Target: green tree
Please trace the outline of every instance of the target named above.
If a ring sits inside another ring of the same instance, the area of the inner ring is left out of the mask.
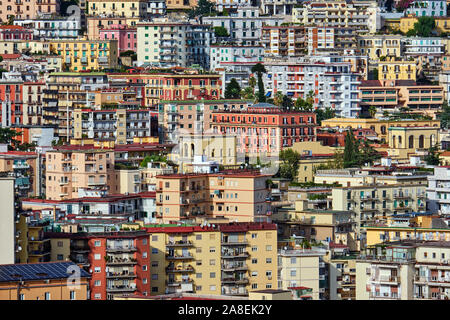
[[[314,111],[316,115],[316,119],[318,124],[321,125],[323,120],[330,119],[335,117],[335,111],[329,107],[326,107],[325,110],[318,108]]]
[[[433,165],[438,166],[440,163],[440,158],[439,147],[440,146],[437,145],[433,146],[428,149],[428,154],[424,157],[424,161],[428,164],[426,165]]]
[[[299,111],[311,112],[313,109],[313,105],[309,103],[307,102],[309,101],[302,99],[304,98],[297,98],[297,100],[295,102],[294,108]]]
[[[7,144],[9,149],[16,149],[20,143],[19,142],[19,141],[14,139],[14,138],[22,135],[22,133],[16,131],[9,128],[4,128],[0,127],[0,143],[5,144]]]
[[[444,100],[444,101],[441,108],[442,108],[442,111],[440,115],[441,127],[441,128],[446,129],[448,129],[450,124],[450,106],[447,100]]]
[[[301,155],[297,152],[289,148],[290,149],[285,149],[280,152],[279,157],[281,161],[279,172],[281,177],[292,181],[297,180],[298,171],[299,165],[299,160],[301,159]]]
[[[281,107],[283,102],[284,95],[281,91],[277,91],[275,94],[273,100],[274,98],[274,104],[277,106]]]
[[[371,118],[374,118],[377,111],[377,108],[374,106],[370,106],[368,110],[369,114]]]
[[[199,16],[203,16],[208,15],[217,14],[217,12],[215,8],[215,3],[212,2],[208,0],[199,0],[196,7],[192,9],[188,12],[188,17],[191,19]]]
[[[285,95],[283,97],[282,105],[281,103],[281,108],[284,110],[292,110],[294,106],[293,100],[289,97]]]
[[[357,160],[359,151],[359,143],[360,142],[355,139],[351,129],[349,130],[348,130],[345,136],[345,146],[343,156],[343,164],[344,168],[347,168],[356,166],[358,162]]]
[[[255,96],[253,91],[252,88],[248,87],[247,87],[242,90],[241,89],[241,94],[240,94],[242,99],[246,99],[251,100],[255,99]]]
[[[435,28],[436,26],[435,21],[433,17],[426,16],[422,16],[417,20],[419,21],[414,24],[414,27],[415,35],[422,37],[428,37],[432,36],[432,32]],[[408,37],[408,32],[407,35]]]
[[[256,81],[255,77],[251,76],[249,79],[249,85],[251,88],[253,92],[254,95],[255,90],[254,92],[256,85]]]
[[[218,37],[229,37],[229,34],[226,28],[221,26],[216,26],[218,27],[214,27],[215,36]]]
[[[258,90],[257,98],[258,102],[266,102],[266,98],[264,90],[264,85],[262,77],[262,74],[267,72],[265,68],[261,63],[258,63],[252,67],[251,72],[257,74],[257,78]]]
[[[228,99],[240,99],[241,97],[241,89],[239,84],[235,78],[232,78],[228,84],[227,85],[225,91],[225,98]]]

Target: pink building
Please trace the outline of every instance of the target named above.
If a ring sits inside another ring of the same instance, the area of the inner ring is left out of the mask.
[[[0,40],[32,40],[33,38],[33,30],[29,29],[27,29],[21,26],[11,25],[1,25],[0,28]]]
[[[0,1],[0,22],[7,22],[9,17],[12,16],[16,19],[32,19],[36,18],[38,14],[43,13],[59,13],[60,7],[60,0],[16,0],[12,1]]]
[[[106,39],[108,40],[113,39],[118,40],[119,53],[130,50],[137,51],[137,31],[136,27],[131,27],[127,25],[117,24],[113,24],[99,29],[99,37],[101,40]]]

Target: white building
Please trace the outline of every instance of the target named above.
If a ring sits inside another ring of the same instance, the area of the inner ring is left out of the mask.
[[[241,63],[248,63],[257,64],[258,62],[263,63],[264,50],[262,46],[250,46],[228,45],[224,45],[217,44],[211,45],[210,54],[210,65],[212,72],[218,68],[223,68],[227,70],[234,70],[234,65]]]
[[[0,210],[0,264],[11,264],[15,263],[15,253],[16,249],[15,244],[15,211],[14,188],[14,183],[15,179],[11,177],[2,177],[0,180],[0,200],[2,204],[2,210]]]
[[[66,17],[57,17],[50,15],[42,15],[34,19],[15,19],[13,24],[29,28],[33,30],[34,39],[76,39],[79,35],[81,27],[81,18],[74,19]]]
[[[446,0],[415,0],[406,10],[406,14],[414,14],[418,17],[426,16],[437,17],[447,17],[447,4]]]
[[[437,212],[440,210],[442,214],[450,214],[450,168],[446,167],[435,167],[434,171],[434,175],[428,176],[427,201],[427,207],[429,211],[433,212]]]

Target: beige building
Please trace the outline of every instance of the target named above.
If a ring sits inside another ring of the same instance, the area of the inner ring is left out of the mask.
[[[410,155],[415,155],[428,149],[438,143],[439,139],[439,128],[433,127],[390,127],[388,130],[388,139],[389,147],[388,152],[389,156],[395,159],[409,159]]]
[[[16,249],[15,244],[15,223],[14,182],[14,178],[10,177],[2,177],[0,180],[0,200],[2,204],[2,209],[0,212],[0,264],[11,264],[15,263],[15,253]]]
[[[157,176],[156,196],[157,214],[158,221],[166,223],[172,221],[189,219],[196,216],[215,217],[223,217],[241,222],[266,221],[267,215],[271,213],[270,203],[266,202],[269,192],[266,183],[270,176],[251,171],[233,170],[226,170],[218,173],[178,174]]]
[[[116,186],[116,179],[114,171],[114,150],[109,150],[95,149],[88,147],[75,146],[75,148],[64,148],[46,152],[46,164],[47,168],[46,173],[46,198],[50,200],[57,200],[77,198],[79,189],[84,189],[107,190],[112,193],[117,193]]]
[[[117,1],[107,0],[88,0],[87,3],[87,11],[90,16],[103,16],[110,15],[125,18],[137,18],[141,17],[143,18],[147,16],[147,2],[143,0],[121,0]]]
[[[279,274],[278,285],[279,289],[286,290],[297,287],[306,287],[312,289],[312,300],[319,300],[320,292],[320,280],[324,280],[324,276],[319,275],[319,270],[322,257],[326,254],[325,250],[317,249],[305,249],[303,250],[280,250],[278,254],[278,260]]]

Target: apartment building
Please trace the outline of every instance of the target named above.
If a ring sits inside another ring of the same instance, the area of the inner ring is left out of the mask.
[[[157,295],[165,293],[184,292],[233,296],[247,296],[249,292],[265,288],[271,289],[276,286],[277,263],[276,256],[276,225],[264,223],[231,223],[208,226],[188,226],[166,225],[145,228],[149,234],[152,253],[151,259],[152,263],[151,271],[152,279],[152,295]]]
[[[415,14],[416,17],[428,16],[435,17],[447,17],[447,2],[442,0],[415,0],[405,11],[406,14]]]
[[[368,55],[370,63],[376,63],[380,61],[380,57],[394,57],[401,58],[404,50],[403,37],[399,35],[359,35],[357,39],[358,43],[358,47],[362,55]]]
[[[179,143],[179,135],[199,135],[212,133],[213,113],[216,111],[224,111],[247,110],[253,103],[253,101],[233,99],[219,99],[217,100],[178,100],[160,101],[159,108],[158,122],[161,129],[160,136],[160,141],[165,142],[169,142]]]
[[[398,185],[400,184],[384,185],[379,184],[372,185],[345,187],[337,187],[332,190],[333,210],[347,210],[355,212],[355,217],[357,234],[361,235],[361,227],[373,223],[384,220],[393,215],[411,212],[425,211],[426,204],[425,202],[426,194],[425,192],[426,186],[418,184]]]
[[[387,151],[389,156],[395,159],[400,159],[407,160],[411,156],[417,154],[421,154],[437,144],[438,142],[439,129],[432,127],[390,127],[388,130],[388,140],[389,148]]]
[[[239,7],[236,11],[229,14],[229,16],[218,16],[202,17],[202,23],[212,25],[212,27],[223,27],[227,29],[231,41],[240,45],[259,45],[262,37],[262,30],[264,26],[280,26],[285,20],[285,16],[264,16],[260,15],[258,7]]]
[[[386,61],[380,61],[378,65],[378,78],[381,80],[411,80],[416,81],[416,73],[417,75],[416,63],[414,60],[410,61],[406,60],[402,60],[388,57]]]
[[[74,119],[74,131],[73,135],[76,140],[84,137],[91,138],[95,140],[111,140],[120,145],[121,144],[133,143],[134,139],[145,139],[158,136],[157,121],[157,113],[147,110],[141,109],[137,110],[117,109],[96,110],[88,109],[75,109],[73,113]]]
[[[81,26],[81,19],[71,19],[69,20],[65,17],[61,17],[50,14],[45,15],[41,15],[32,19],[14,19],[14,25],[21,26],[29,29],[33,31],[33,38],[38,40],[41,39],[75,39],[79,37]]]
[[[16,225],[16,234],[18,238],[16,245],[17,249],[16,254],[16,263],[38,263],[51,261],[51,246],[50,239],[45,238],[44,231],[48,226],[48,222],[44,222],[37,220],[31,215],[28,216],[22,213]]]
[[[224,9],[236,9],[240,7],[250,7],[251,5],[251,1],[249,0],[218,0],[214,3],[216,3],[216,7],[219,12],[223,12]]]
[[[1,109],[0,120],[2,127],[10,127],[14,125],[23,123],[23,80],[17,78],[13,78],[7,79],[4,76],[0,81],[0,91]]]
[[[304,141],[314,141],[317,124],[315,114],[311,112],[283,111],[277,106],[266,103],[258,103],[244,111],[213,112],[212,126],[213,132],[237,136],[237,152],[248,155],[254,155],[277,156],[282,149],[286,147],[291,147],[295,142]]]
[[[219,99],[222,95],[222,79],[221,75],[217,74],[200,73],[196,72],[188,73],[180,72],[178,73],[174,71],[170,72],[161,71],[161,73],[152,73],[148,72],[136,73],[109,73],[107,78],[111,80],[111,85],[121,85],[126,84],[129,88],[134,88],[143,101],[145,106],[151,106],[155,107],[159,104],[161,100],[180,100],[178,101],[213,100]]]
[[[361,82],[360,87],[361,107],[375,106],[381,114],[384,111],[398,111],[402,107],[410,108],[410,112],[432,116],[434,120],[436,117],[435,112],[439,110],[443,102],[444,96],[444,88],[439,85],[419,85],[413,80],[369,80]]]
[[[261,41],[265,49],[263,54],[266,56],[278,56],[282,57],[301,56],[305,55],[307,51],[306,45],[307,43],[306,39],[309,34],[307,34],[304,26],[283,24],[279,26],[268,26],[266,25],[262,26],[262,36]]]
[[[423,71],[425,75],[434,81],[438,80],[442,64],[442,58],[445,53],[445,46],[442,38],[436,37],[431,37],[427,38],[423,37],[409,37],[404,39],[405,44],[404,45],[405,50],[404,55],[407,58],[414,58],[418,63],[418,67],[419,71]]]
[[[320,282],[326,282],[325,275],[321,272],[321,268],[323,268],[324,263],[322,259],[326,252],[324,249],[318,248],[314,248],[310,249],[283,249],[278,252],[278,285],[279,289],[286,290],[291,288],[302,287],[311,288],[312,290],[310,294],[312,300],[322,300],[324,295],[323,284]]]
[[[89,297],[88,283],[91,276],[87,271],[80,270],[78,279],[73,279],[72,271],[75,272],[78,268],[73,262],[54,262],[50,263],[11,264],[4,264],[0,265],[0,271],[3,275],[0,281],[0,300],[87,300]],[[77,285],[67,283],[72,280],[77,280]],[[18,286],[18,279],[20,283]]]
[[[147,9],[147,1],[141,0],[121,0],[117,1],[105,0],[88,0],[87,3],[87,14],[94,16],[103,16],[112,15],[117,17],[130,18],[145,18],[148,16]]]
[[[60,9],[60,1],[56,0],[31,0],[25,3],[25,2],[18,0],[20,1],[2,3],[0,6],[0,18],[1,22],[6,23],[11,16],[17,19],[33,19],[37,17],[39,13],[59,13]]]
[[[92,71],[104,69],[113,69],[118,67],[118,57],[119,53],[117,40],[96,40],[79,39],[75,40],[50,40],[50,51],[64,58],[63,62],[67,67],[69,71]]]
[[[367,2],[359,3],[356,1],[332,1],[327,0],[323,1],[314,1],[308,2],[299,7],[292,8],[292,21],[295,23],[301,23],[306,26],[314,25],[319,26],[344,27],[356,27],[359,32],[365,32],[374,33],[381,28],[380,8],[373,2]]]
[[[268,71],[263,77],[266,85],[267,95],[274,96],[276,92],[281,92],[294,100],[298,98],[306,99],[307,94],[312,91],[314,94],[314,108],[324,108],[328,107],[334,110],[336,114],[342,117],[355,117],[360,113],[358,90],[361,78],[361,74],[352,71],[351,63],[342,61],[323,58],[323,61],[287,62],[273,62],[265,63],[265,67]]]
[[[254,65],[263,61],[264,49],[262,46],[252,46],[250,45],[246,46],[242,46],[230,44],[214,44],[210,46],[210,67],[212,71],[222,68],[228,70],[233,70],[234,66],[242,63]]]
[[[166,5],[167,9],[172,10],[186,10],[194,8],[197,4],[198,1],[196,0],[167,0]]]
[[[92,15],[88,14],[86,17],[86,29],[87,27],[86,35],[89,40],[100,40],[100,30],[103,28],[107,28],[113,25],[126,25],[130,27],[135,27],[139,21],[139,17],[129,17],[115,16],[110,14],[106,15]]]
[[[43,124],[42,114],[43,110],[42,108],[43,100],[43,91],[47,85],[43,82],[23,82],[23,125],[39,125]]]
[[[0,172],[8,173],[15,178],[15,191],[18,196],[23,197],[39,196],[41,195],[39,186],[41,177],[40,166],[38,154],[34,152],[12,151],[5,152],[0,152]]]
[[[435,167],[434,174],[428,177],[427,200],[427,205],[428,209],[432,212],[439,212],[443,214],[447,214],[450,213],[450,177],[449,172],[450,168],[446,166],[440,167]]]
[[[15,179],[11,177],[2,177],[0,180],[1,200],[3,204],[3,208],[0,212],[0,221],[1,219],[0,228],[0,264],[11,264],[15,263],[15,254],[16,250],[15,239],[15,206],[14,183]]]
[[[143,22],[137,24],[137,41],[140,44],[137,49],[137,61],[163,67],[186,67],[197,64],[208,70],[210,61],[209,52],[213,36],[213,31],[211,26],[187,22],[173,22],[166,19],[155,20],[151,23]]]
[[[49,237],[56,238],[65,236],[71,238],[70,253],[70,259],[82,267],[91,274],[91,278],[89,282],[90,294],[90,300],[112,300],[117,296],[138,294],[145,296],[150,295],[150,247],[148,234],[144,231],[121,231],[119,232],[106,232],[62,234],[60,233],[49,234]]]
[[[308,51],[308,55],[314,55],[322,50],[329,50],[335,48],[335,40],[339,37],[335,37],[335,28],[323,26],[323,27],[307,27]]]
[[[344,254],[333,252],[334,254],[330,256],[329,265],[330,273],[330,300],[356,300],[356,255]],[[330,244],[330,248],[333,247],[333,249],[343,247],[343,245],[335,244]]]
[[[136,27],[132,27],[127,25],[118,24],[114,24],[103,27],[99,30],[99,39],[108,40],[118,40],[118,54],[127,51],[137,51],[137,31]]]
[[[157,218],[164,223],[186,219],[192,219],[197,216],[212,217],[220,217],[241,222],[266,221],[267,215],[271,213],[270,203],[265,201],[269,192],[266,185],[266,180],[270,177],[255,171],[237,170],[226,170],[216,173],[206,173],[174,174],[157,176],[156,196]]]
[[[47,179],[46,184],[46,198],[50,200],[57,200],[77,198],[79,189],[115,190],[114,157],[114,150],[109,150],[95,149],[91,146],[75,146],[73,147],[68,146],[62,147],[46,152],[46,175]]]

